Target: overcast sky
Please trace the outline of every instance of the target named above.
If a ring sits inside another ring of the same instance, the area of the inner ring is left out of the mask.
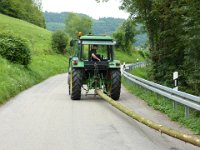
[[[43,11],[56,12],[64,12],[62,11],[69,12],[73,12],[86,14],[90,16],[95,19],[97,19],[100,17],[110,17],[119,18],[123,18],[127,19],[128,17],[128,13],[124,12],[126,11],[119,10],[120,2],[120,0],[110,0],[109,2],[105,3],[98,3],[94,0],[42,0]]]

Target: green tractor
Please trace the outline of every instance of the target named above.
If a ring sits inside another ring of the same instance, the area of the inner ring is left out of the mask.
[[[112,37],[108,36],[100,35],[88,35],[84,36],[80,36],[77,40],[72,40],[70,43],[71,48],[74,53],[69,59],[68,77],[69,91],[72,100],[81,100],[81,89],[86,90],[86,96],[90,90],[95,89],[102,89],[104,93],[111,97],[113,100],[118,100],[120,96],[121,83],[120,60],[115,60],[114,55],[114,48],[115,42]],[[97,46],[98,48],[96,51],[96,59],[94,59],[91,53],[94,46]]]

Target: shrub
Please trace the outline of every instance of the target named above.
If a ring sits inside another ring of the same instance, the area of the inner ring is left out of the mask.
[[[52,47],[56,52],[60,53],[64,53],[65,51],[66,46],[68,45],[69,39],[67,35],[66,35],[64,31],[58,30],[59,31],[55,31],[52,35]]]
[[[14,34],[6,33],[0,33],[0,55],[10,61],[14,63],[19,63],[17,64],[25,65],[25,66],[29,64],[31,59],[30,49],[29,48],[27,44],[24,39],[21,38],[13,35]]]

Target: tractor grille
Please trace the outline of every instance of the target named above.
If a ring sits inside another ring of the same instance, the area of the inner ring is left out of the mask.
[[[108,62],[100,61],[102,62],[89,61],[85,61],[84,64],[85,67],[84,68],[88,70],[94,70],[95,68],[95,64],[98,70],[107,70],[108,66]]]

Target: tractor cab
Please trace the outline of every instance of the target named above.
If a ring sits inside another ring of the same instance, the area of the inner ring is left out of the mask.
[[[101,89],[115,100],[119,99],[121,84],[120,61],[114,59],[114,48],[115,42],[112,37],[108,36],[85,35],[87,36],[82,36],[75,42],[77,43],[75,53],[74,55],[70,57],[69,64],[69,92],[73,100],[80,99],[81,97],[81,87],[86,90],[86,94],[92,89]],[[118,87],[114,89],[114,85]]]
[[[114,54],[113,50],[115,43],[111,37],[105,36],[82,36],[80,39],[80,49],[81,47],[80,54],[80,60],[81,58],[84,62],[84,65],[86,69],[93,70],[95,65],[94,65],[95,63],[99,70],[104,70],[108,68],[109,67],[109,63],[113,62]],[[95,54],[98,59],[98,60],[94,58],[93,57],[92,55],[95,49]],[[120,61],[118,64],[120,65]],[[93,48],[96,47],[96,49]]]
[[[113,60],[113,46],[115,45],[115,41],[113,41],[113,39],[107,36],[93,36],[93,38],[91,41],[91,36],[83,36],[80,38],[81,50],[81,54],[84,55],[87,53],[88,53],[88,60],[92,60],[91,55],[91,49],[92,51],[94,47],[97,47],[96,51],[99,56],[100,60],[103,61]],[[94,59],[93,61],[95,61]]]

